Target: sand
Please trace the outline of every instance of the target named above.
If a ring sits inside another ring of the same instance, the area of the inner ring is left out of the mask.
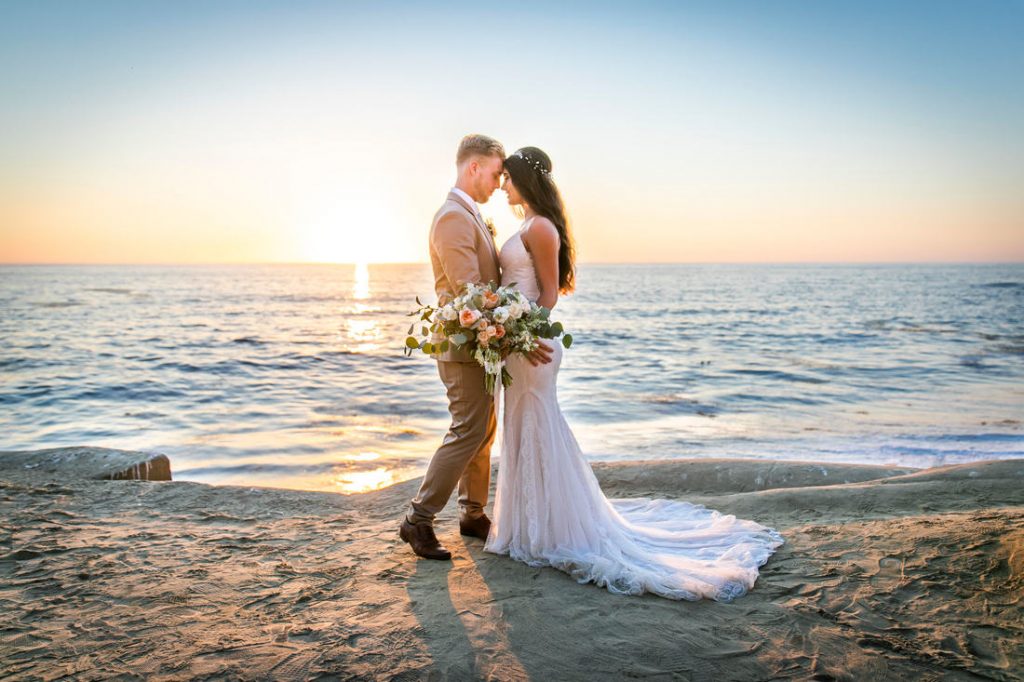
[[[397,537],[397,523],[418,480],[355,496],[173,481],[103,480],[111,476],[136,477],[164,470],[153,455],[82,448],[0,454],[0,675],[12,680],[181,679],[617,680],[621,679],[1024,680],[1024,459],[926,469],[746,460],[694,460],[594,466],[610,497],[659,495],[684,499],[776,527],[787,541],[765,565],[752,593],[730,604],[618,596],[550,569],[535,569],[482,551],[482,541],[459,537],[451,504],[438,520],[439,536],[455,555],[453,562],[419,561]]]

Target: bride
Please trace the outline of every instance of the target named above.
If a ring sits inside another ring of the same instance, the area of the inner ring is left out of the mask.
[[[634,595],[649,592],[671,599],[732,601],[754,587],[759,568],[784,541],[776,530],[683,501],[660,499],[606,499],[556,401],[556,380],[562,354],[562,345],[554,343],[551,363],[535,365],[516,353],[506,360],[515,382],[505,391],[502,448],[492,522],[484,550],[509,556],[532,566],[551,566],[564,571],[582,583],[591,581],[614,593]],[[503,187],[513,208],[525,218],[519,231],[504,243],[499,253],[502,284],[517,283],[517,288],[542,307],[554,308],[560,295],[574,291],[574,248],[560,194],[551,176],[552,162],[542,150],[525,146],[504,161]]]

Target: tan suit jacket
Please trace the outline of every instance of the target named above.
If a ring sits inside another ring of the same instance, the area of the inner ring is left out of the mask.
[[[500,274],[497,250],[492,237],[485,224],[477,218],[475,210],[454,192],[450,192],[444,203],[434,216],[429,237],[430,255],[439,305],[444,305],[462,292],[465,282],[485,284],[491,282],[500,283]],[[472,358],[464,350],[450,349],[438,356],[439,361],[472,362]],[[435,336],[432,340],[439,343],[439,338]]]
[[[432,524],[435,516],[442,510],[457,485],[460,520],[470,520],[482,517],[488,499],[490,471],[490,450],[497,428],[493,400],[484,387],[484,370],[464,351],[451,349],[438,357],[438,373],[446,388],[452,420],[449,430],[429,464],[418,493],[411,502],[407,518],[411,523]],[[497,252],[492,237],[471,206],[455,193],[450,193],[434,218],[429,237],[431,259],[439,303],[443,305],[462,292],[465,283],[500,282]]]

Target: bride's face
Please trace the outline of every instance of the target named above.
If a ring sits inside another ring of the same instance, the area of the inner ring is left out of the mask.
[[[522,197],[516,189],[507,171],[504,171],[502,177],[502,190],[508,195],[508,203],[512,206],[524,204]]]

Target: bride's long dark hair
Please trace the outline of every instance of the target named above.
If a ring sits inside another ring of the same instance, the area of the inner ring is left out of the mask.
[[[559,265],[559,294],[571,293],[575,287],[575,245],[570,230],[561,195],[551,175],[552,163],[547,154],[537,147],[523,147],[504,160],[504,166],[514,186],[522,198],[535,212],[551,221],[559,234],[560,242],[558,259]]]

